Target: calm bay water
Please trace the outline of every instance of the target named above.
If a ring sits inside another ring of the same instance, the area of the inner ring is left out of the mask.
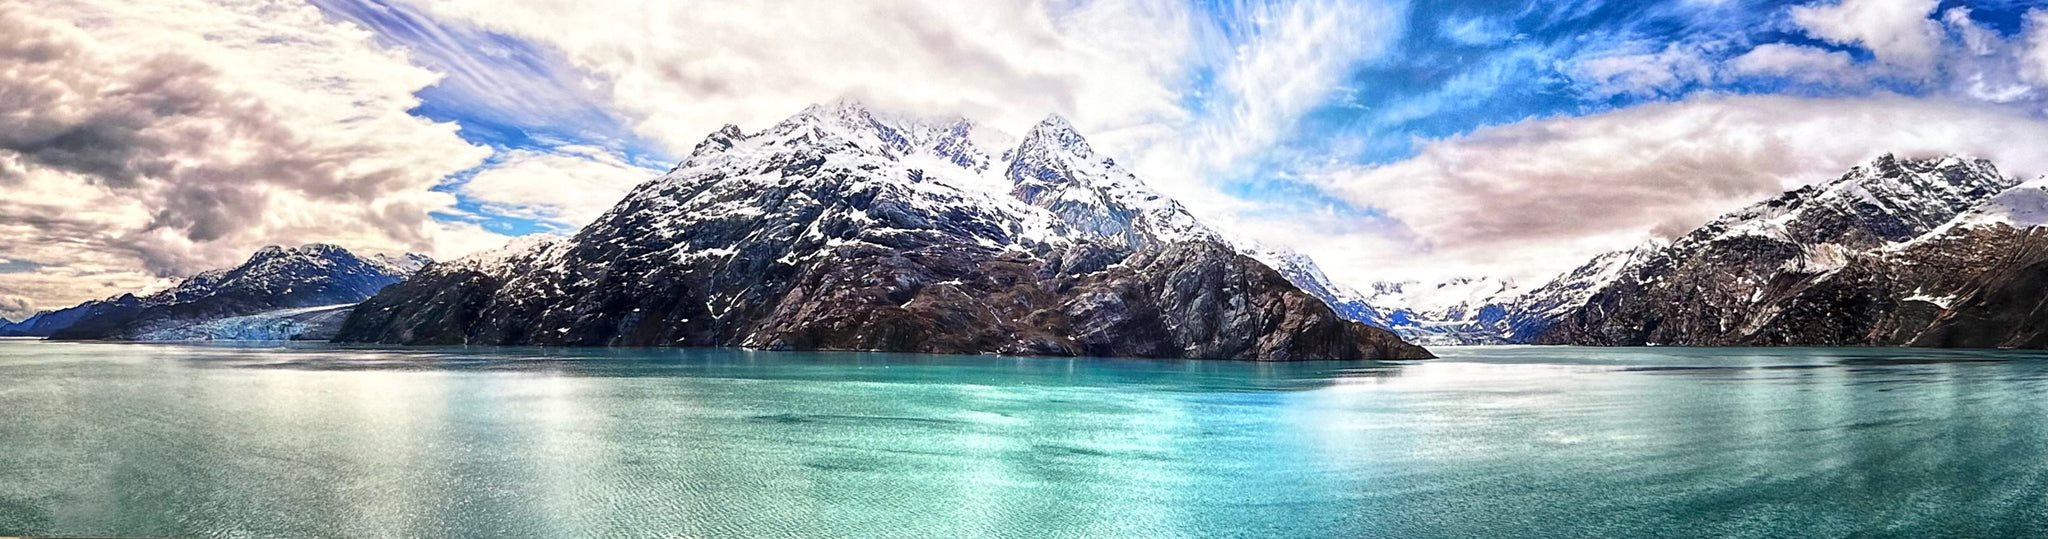
[[[1441,348],[1432,362],[1283,364],[670,350],[415,349],[82,344],[0,340],[0,534],[151,536],[1131,536],[1587,537],[1592,536],[2048,536],[2048,361],[2042,353],[1884,349]]]

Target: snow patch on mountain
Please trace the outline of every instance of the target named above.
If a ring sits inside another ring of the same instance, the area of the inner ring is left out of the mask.
[[[531,234],[512,238],[504,245],[498,248],[478,252],[446,262],[446,266],[474,271],[490,275],[506,275],[515,260],[547,253],[567,239],[561,236],[549,234]]]
[[[2015,228],[2026,228],[2048,225],[2048,176],[2043,176],[2011,188],[1994,197],[1983,205],[1959,217],[1956,226],[1980,226],[1994,224],[2001,224]]]

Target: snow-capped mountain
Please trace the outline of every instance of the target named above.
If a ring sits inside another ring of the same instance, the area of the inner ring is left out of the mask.
[[[1950,308],[1914,298],[1931,297],[1926,288],[1933,285],[1949,295],[1964,283],[2021,279],[2035,230],[2004,225],[1997,237],[1968,233],[1979,228],[1965,223],[2000,221],[2002,215],[2031,215],[2039,201],[2002,174],[1988,161],[1953,156],[1931,159],[1904,159],[1887,155],[1855,168],[1832,182],[1805,187],[1721,217],[1647,256],[1632,256],[1613,280],[1544,334],[1540,342],[1611,345],[1646,344],[1715,345],[1838,344],[1900,344],[1916,342],[1921,331]],[[1917,269],[1937,266],[1949,268],[1938,273]],[[2019,273],[2002,278],[1993,274],[2008,270]]]
[[[1224,241],[1218,234],[1200,222],[1175,201],[1149,189],[1132,174],[1122,169],[1111,159],[1098,155],[1065,120],[1055,115],[1033,128],[1013,155],[1005,175],[1013,186],[1010,193],[1023,202],[1048,210],[1064,225],[1064,232],[1133,251],[1184,241]]]
[[[1336,306],[1347,318],[1386,328],[1409,341],[1427,345],[1469,345],[1524,344],[1532,342],[1558,320],[1584,305],[1593,294],[1618,279],[1624,270],[1643,261],[1667,244],[1654,240],[1636,248],[1604,254],[1531,290],[1511,282],[1489,277],[1459,277],[1440,282],[1392,281],[1375,283],[1363,293],[1323,279],[1323,287],[1301,286]],[[1305,270],[1281,270],[1297,283],[1316,282],[1314,277],[1293,278],[1297,274],[1321,276],[1310,262]],[[1268,265],[1299,267],[1300,263],[1277,258]]]
[[[1423,344],[1500,344],[1506,342],[1505,321],[1521,290],[1513,283],[1489,277],[1461,277],[1433,283],[1414,281],[1391,281],[1375,283],[1361,294],[1361,301],[1372,306],[1385,317],[1386,326],[1406,339]]]
[[[1883,288],[1872,291],[1897,302],[1888,324],[1881,326],[1879,342],[1910,344],[1914,346],[2048,348],[2048,175],[2012,188],[1933,231],[1914,240],[1886,248],[1870,260]],[[1852,279],[1835,279],[1834,283],[1846,283]]]
[[[1384,331],[1344,320],[1273,270],[1243,255],[1179,206],[1096,152],[1062,118],[1050,117],[1016,140],[963,120],[938,122],[871,111],[854,102],[811,107],[759,133],[728,126],[711,134],[669,173],[638,186],[609,211],[575,235],[430,267],[418,277],[387,290],[352,312],[338,339],[370,342],[583,345],[745,346],[772,349],[849,349],[927,352],[1266,359],[1424,357],[1428,354]],[[1012,139],[1015,147],[988,147]]]
[[[1434,283],[1425,283],[1417,281],[1381,282],[1373,285],[1363,299],[1369,303],[1385,306],[1399,306],[1388,315],[1398,323],[1402,320],[1420,317],[1431,319],[1458,319],[1465,318],[1486,306],[1513,300],[1519,290],[1513,282],[1483,276],[1479,277],[1460,277]]]
[[[1604,254],[1538,287],[1526,290],[1482,279],[1456,279],[1443,283],[1380,283],[1336,301],[1355,302],[1379,318],[1362,318],[1420,344],[1510,344],[1536,342],[1591,344],[1944,344],[1967,341],[1945,328],[1996,327],[2025,319],[2006,307],[1983,307],[1991,314],[1946,314],[1952,305],[1990,283],[2031,282],[2014,265],[2027,260],[2029,234],[2048,217],[2048,201],[2037,181],[2016,187],[1989,162],[1957,156],[1918,160],[1887,155],[1855,168],[1833,182],[1802,188],[1723,216],[1674,242],[1654,241],[1631,249]],[[1992,330],[1993,337],[1972,336],[1980,346],[2026,344],[2030,337]],[[1596,337],[1583,333],[1586,320],[1603,321]],[[1970,324],[1936,323],[1941,320],[1976,320]],[[2006,295],[2027,298],[2021,289]]]
[[[1291,283],[1305,292],[1323,301],[1345,319],[1356,321],[1384,329],[1392,329],[1385,314],[1365,301],[1364,295],[1349,287],[1331,280],[1311,258],[1294,251],[1276,248],[1241,239],[1233,242],[1241,253],[1258,261],[1278,272]]]
[[[1534,289],[1523,292],[1508,303],[1508,315],[1499,328],[1504,343],[1521,344],[1533,342],[1557,322],[1586,304],[1598,292],[1620,279],[1624,273],[1638,267],[1667,246],[1667,242],[1653,240],[1634,248],[1602,254],[1583,265],[1559,276]]]
[[[264,247],[238,267],[204,272],[183,280],[173,287],[144,295],[127,294],[41,314],[30,320],[38,325],[21,334],[66,339],[104,339],[149,340],[233,336],[227,332],[192,330],[186,328],[220,320],[277,311],[317,307],[331,309],[359,302],[432,261],[420,255],[363,258],[335,245],[312,244],[294,248]],[[305,313],[277,313],[283,317]]]

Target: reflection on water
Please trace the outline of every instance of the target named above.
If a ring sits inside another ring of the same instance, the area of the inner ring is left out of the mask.
[[[1302,536],[1464,537],[1961,535],[2038,537],[2048,533],[2048,362],[2040,353],[1877,349],[1721,349],[1450,348],[1434,362],[1281,364],[685,350],[411,349],[126,345],[6,341],[0,349],[0,534],[163,536],[675,536]]]

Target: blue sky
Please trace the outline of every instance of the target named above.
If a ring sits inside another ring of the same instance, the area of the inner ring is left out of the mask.
[[[1388,164],[1415,156],[1417,141],[1459,137],[1482,127],[1535,119],[1591,115],[1653,103],[1678,102],[1697,95],[1787,95],[1826,98],[1893,94],[1918,97],[1971,99],[1950,87],[1953,75],[1927,79],[1877,75],[1867,82],[1849,83],[1772,75],[1688,77],[1637,87],[1605,87],[1601,79],[1573,70],[1587,60],[1680,51],[1706,65],[1723,64],[1763,44],[1780,43],[1844,54],[1861,65],[1877,62],[1868,48],[1813,38],[1791,21],[1790,10],[1813,2],[1727,0],[1723,2],[1674,0],[1659,2],[1417,2],[1408,9],[1403,32],[1392,49],[1381,57],[1361,60],[1324,102],[1303,116],[1285,140],[1223,180],[1231,194],[1273,203],[1266,211],[1287,213],[1300,204],[1319,204],[1368,224],[1380,215],[1370,207],[1351,203],[1291,177],[1321,159],[1339,166]],[[1967,18],[2006,39],[2020,40],[2027,11],[2041,8],[2040,2],[1949,2],[1940,3],[1937,14],[1966,7]],[[2001,105],[2020,115],[2041,118],[2043,93],[2037,90]]]

